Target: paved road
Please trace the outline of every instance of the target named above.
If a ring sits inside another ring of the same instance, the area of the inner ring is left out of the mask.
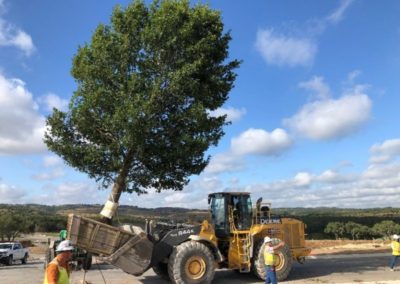
[[[362,283],[391,284],[400,283],[400,268],[394,272],[389,271],[387,267],[390,257],[388,254],[371,254],[367,255],[352,255],[324,256],[308,259],[304,265],[294,264],[292,271],[288,279],[282,283],[294,284],[307,283]],[[147,271],[142,277],[136,277],[126,274],[112,266],[103,264],[99,266],[100,270],[94,265],[92,270],[88,271],[86,275],[81,271],[73,271],[71,284],[80,284],[83,279],[93,284],[166,284],[169,283],[157,277],[152,270]],[[0,283],[9,284],[27,284],[42,283],[43,279],[43,260],[37,258],[32,260],[27,265],[16,264],[12,266],[0,266]],[[227,270],[217,270],[213,284],[261,284],[263,283],[249,274],[240,274]]]

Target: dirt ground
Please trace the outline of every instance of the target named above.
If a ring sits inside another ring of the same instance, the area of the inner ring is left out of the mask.
[[[341,254],[369,253],[390,252],[390,241],[374,240],[306,240],[306,246],[312,248],[311,255]]]

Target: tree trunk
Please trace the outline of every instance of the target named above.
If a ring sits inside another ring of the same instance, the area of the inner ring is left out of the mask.
[[[124,162],[124,164],[120,171],[118,176],[115,181],[113,185],[112,190],[101,213],[101,222],[111,225],[112,219],[116,213],[117,207],[121,194],[124,190],[126,185],[126,179],[133,159],[133,155],[129,152]],[[111,207],[109,206],[114,205]]]

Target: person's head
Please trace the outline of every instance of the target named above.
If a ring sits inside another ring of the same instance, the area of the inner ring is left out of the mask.
[[[398,241],[399,241],[400,237],[399,235],[395,234],[392,236],[393,240]]]
[[[61,257],[67,261],[68,260],[72,257],[72,252],[74,249],[74,247],[72,245],[70,240],[65,240],[61,242],[60,242],[56,249],[56,251]]]
[[[269,246],[272,245],[272,239],[271,238],[267,236],[267,237],[264,238],[264,243]]]

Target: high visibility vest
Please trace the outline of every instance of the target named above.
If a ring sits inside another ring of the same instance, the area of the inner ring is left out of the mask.
[[[391,245],[392,249],[392,255],[396,256],[400,256],[400,243],[397,241],[392,241]]]
[[[274,249],[271,247],[267,245],[266,246],[264,250],[264,257],[265,265],[270,266],[274,266],[276,262],[276,255],[274,253]]]
[[[69,284],[69,276],[67,271],[64,267],[60,266],[57,260],[56,259],[51,262],[57,265],[58,269],[58,278],[56,283],[59,284]],[[45,276],[43,284],[48,284],[47,275],[47,270],[46,268],[45,275]]]

